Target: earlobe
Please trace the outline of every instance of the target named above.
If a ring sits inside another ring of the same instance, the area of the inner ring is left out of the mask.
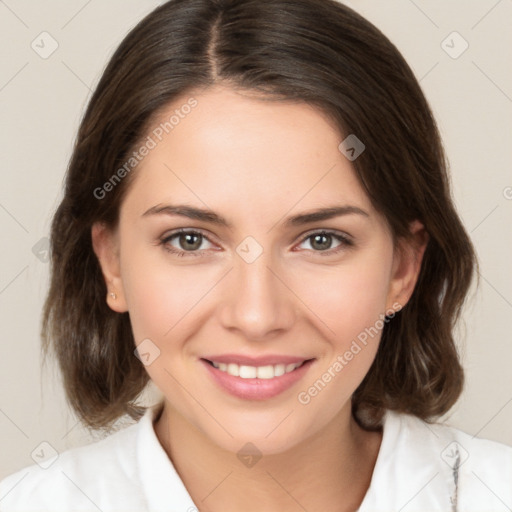
[[[410,224],[410,238],[400,240],[399,242],[395,257],[392,280],[390,284],[390,292],[388,295],[388,305],[398,303],[402,309],[407,303],[412,295],[418,279],[425,250],[428,244],[429,236],[422,223],[416,220]]]
[[[123,288],[120,267],[118,236],[102,222],[95,222],[91,229],[91,237],[93,249],[98,259],[107,288],[106,302],[112,310],[121,313],[128,311]]]

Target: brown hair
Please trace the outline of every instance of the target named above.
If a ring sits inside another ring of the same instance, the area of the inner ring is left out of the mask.
[[[81,420],[91,428],[107,427],[124,414],[138,419],[144,410],[136,400],[150,378],[134,352],[135,345],[128,315],[115,313],[105,304],[106,286],[91,241],[91,225],[99,220],[114,228],[117,224],[120,205],[134,173],[128,175],[100,200],[95,193],[123,165],[154,119],[176,97],[220,83],[278,100],[307,102],[329,115],[344,135],[355,134],[367,148],[352,164],[376,209],[386,217],[396,239],[407,236],[409,223],[415,219],[423,223],[430,236],[415,291],[407,305],[384,327],[378,352],[372,367],[352,397],[354,417],[366,428],[376,428],[385,409],[411,413],[427,421],[448,411],[462,392],[463,376],[452,333],[470,285],[476,263],[474,250],[450,198],[447,167],[438,130],[420,86],[398,50],[377,28],[349,8],[333,0],[171,0],[151,12],[130,31],[107,64],[82,120],[67,172],[64,196],[53,218],[51,230],[51,284],[44,308],[42,330],[44,355],[53,347],[60,366],[68,399]]]

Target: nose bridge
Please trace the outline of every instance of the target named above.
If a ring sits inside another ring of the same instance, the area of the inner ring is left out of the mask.
[[[223,306],[221,317],[224,327],[241,331],[243,336],[248,339],[262,339],[273,331],[289,329],[294,321],[294,314],[293,295],[282,282],[284,278],[280,274],[279,266],[274,263],[271,253],[257,247],[249,241],[249,245],[240,244],[237,250],[238,255],[234,261],[234,267],[228,278],[225,300]]]

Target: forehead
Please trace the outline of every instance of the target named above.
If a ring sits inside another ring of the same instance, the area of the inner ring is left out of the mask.
[[[182,95],[164,108],[145,134],[146,140],[151,139],[153,147],[137,166],[136,175],[125,200],[141,214],[148,208],[158,203],[186,201],[213,209],[228,209],[249,215],[261,217],[263,210],[275,218],[299,203],[305,209],[320,207],[336,203],[352,205],[372,209],[369,201],[358,181],[351,163],[337,148],[344,137],[335,125],[321,110],[306,103],[265,99],[253,93],[236,91],[223,87],[216,87],[204,91]]]

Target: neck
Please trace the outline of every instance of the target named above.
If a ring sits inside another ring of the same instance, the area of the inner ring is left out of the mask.
[[[287,451],[277,454],[264,455],[254,464],[241,462],[235,453],[227,451],[215,444],[174,409],[166,401],[162,413],[155,423],[155,432],[200,512],[229,512],[242,510],[246,512],[303,511],[314,512],[324,510],[354,510],[359,507],[369,486],[382,436],[381,432],[369,432],[360,428],[352,417],[349,402],[325,428]]]

